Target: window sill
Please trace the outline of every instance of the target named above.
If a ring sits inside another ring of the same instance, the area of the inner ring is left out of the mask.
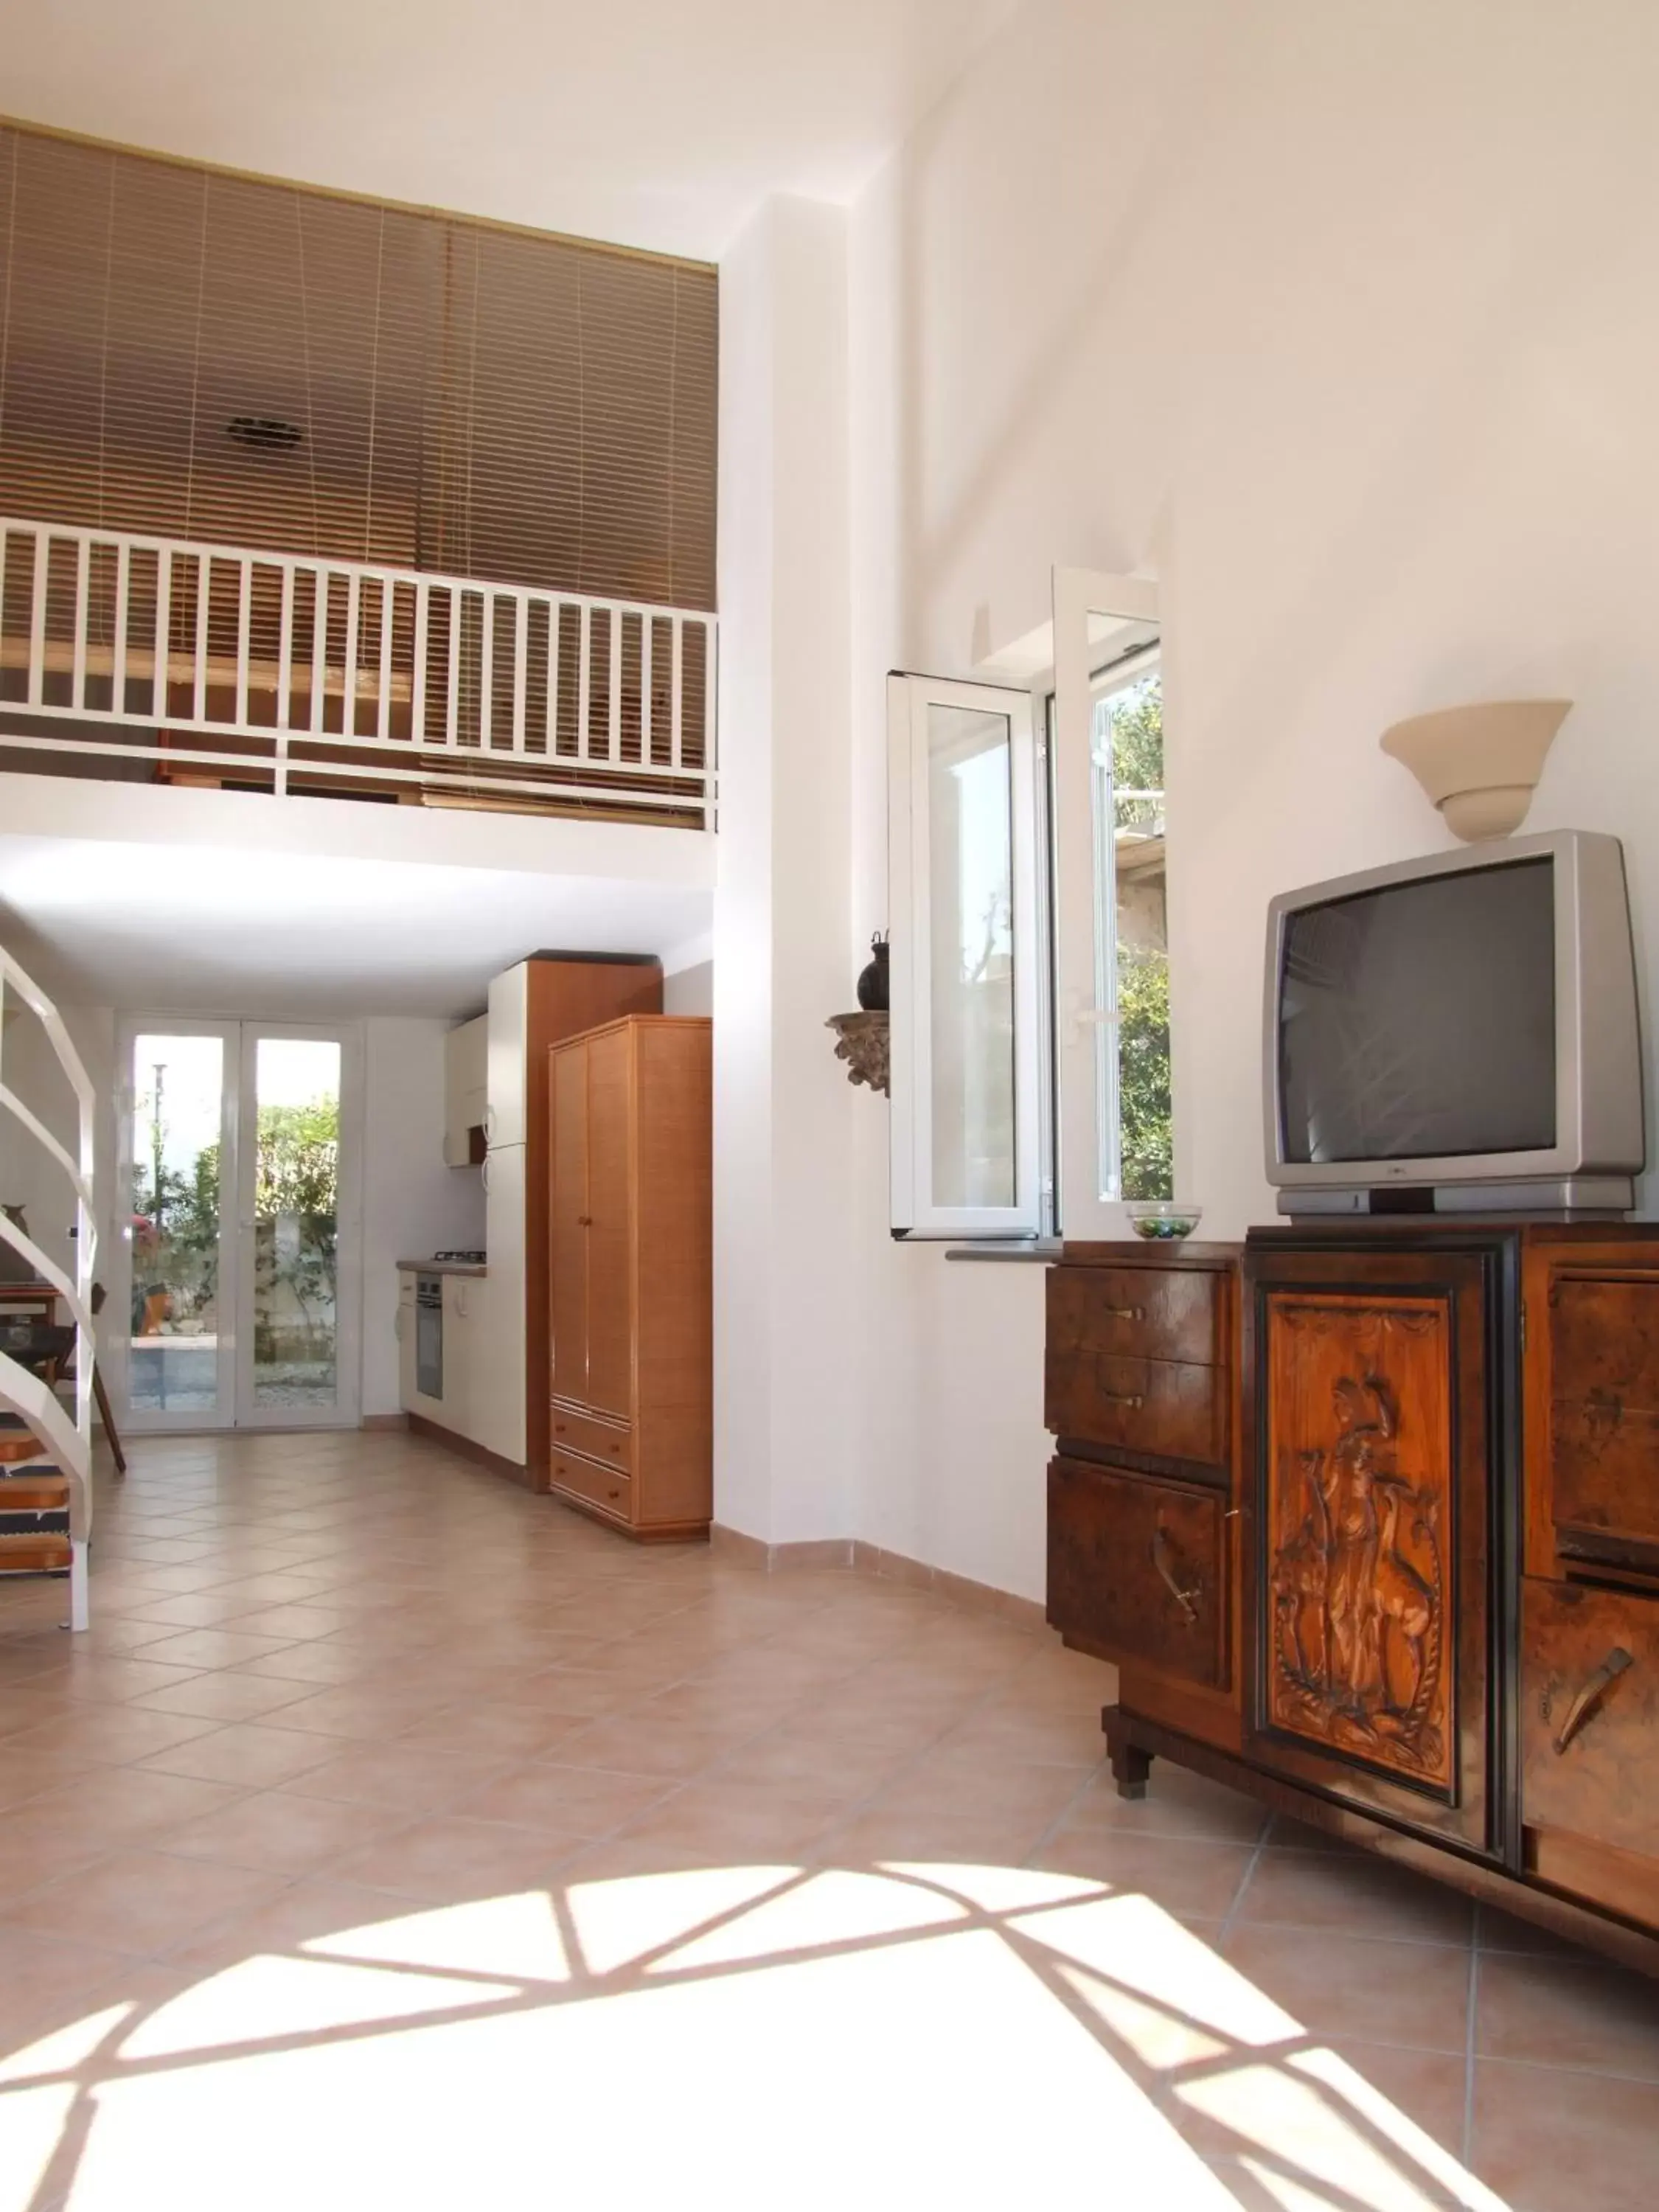
[[[1058,1237],[976,1242],[948,1247],[944,1256],[950,1262],[978,1262],[1051,1264],[1060,1257],[1063,1244]]]

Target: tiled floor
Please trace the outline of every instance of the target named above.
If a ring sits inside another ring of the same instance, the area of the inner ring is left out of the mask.
[[[409,1438],[369,1436],[147,1441],[100,1503],[91,1635],[61,1634],[62,1585],[0,1585],[0,2212],[531,2206],[1042,2204],[1390,2212],[1451,2204],[1526,2212],[1649,2212],[1659,2194],[1659,1991],[1374,1861],[1267,1831],[1252,1804],[1161,1766],[1144,1804],[1117,1800],[1100,1767],[1097,1713],[1111,1678],[1050,1640],[905,1588],[836,1573],[762,1577],[690,1549],[646,1553]]]

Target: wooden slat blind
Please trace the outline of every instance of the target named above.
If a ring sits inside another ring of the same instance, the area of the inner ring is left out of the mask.
[[[712,269],[259,181],[0,125],[0,514],[408,567],[685,607],[714,606],[717,296]],[[231,434],[239,417],[291,426],[295,442],[246,446]],[[365,650],[377,649],[379,599],[368,614]]]

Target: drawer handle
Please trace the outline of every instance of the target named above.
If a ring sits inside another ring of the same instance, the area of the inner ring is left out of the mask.
[[[1610,1684],[1635,1664],[1632,1654],[1622,1647],[1613,1647],[1602,1663],[1585,1682],[1570,1707],[1553,1744],[1557,1755],[1564,1754],[1576,1735],[1589,1720]]]
[[[1104,1401],[1122,1405],[1134,1410],[1139,1409],[1146,1404],[1143,1394],[1117,1392],[1102,1389],[1099,1395]]]
[[[1134,1322],[1145,1322],[1146,1310],[1141,1305],[1109,1306],[1103,1308],[1103,1314],[1108,1317]]]
[[[1182,1609],[1188,1625],[1195,1625],[1199,1619],[1195,1601],[1200,1587],[1195,1584],[1191,1590],[1182,1588],[1174,1571],[1172,1547],[1162,1524],[1154,1529],[1151,1548],[1152,1561],[1162,1581]]]

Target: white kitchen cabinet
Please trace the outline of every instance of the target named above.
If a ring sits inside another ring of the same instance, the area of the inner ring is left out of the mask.
[[[483,1279],[447,1273],[443,1278],[443,1425],[459,1436],[475,1438],[478,1411],[475,1401],[474,1332],[478,1297],[484,1286]]]
[[[529,1033],[529,963],[521,962],[489,982],[487,1017],[486,1139],[491,1147],[522,1146],[526,1138],[526,1089]]]
[[[487,1126],[489,1017],[486,1013],[449,1031],[445,1041],[445,1127],[443,1153],[447,1164],[456,1168],[471,1164],[471,1131],[475,1127]]]
[[[520,1145],[492,1147],[484,1167],[488,1275],[472,1280],[477,1316],[469,1349],[471,1427],[467,1433],[492,1452],[520,1466],[526,1462],[526,1148]]]

